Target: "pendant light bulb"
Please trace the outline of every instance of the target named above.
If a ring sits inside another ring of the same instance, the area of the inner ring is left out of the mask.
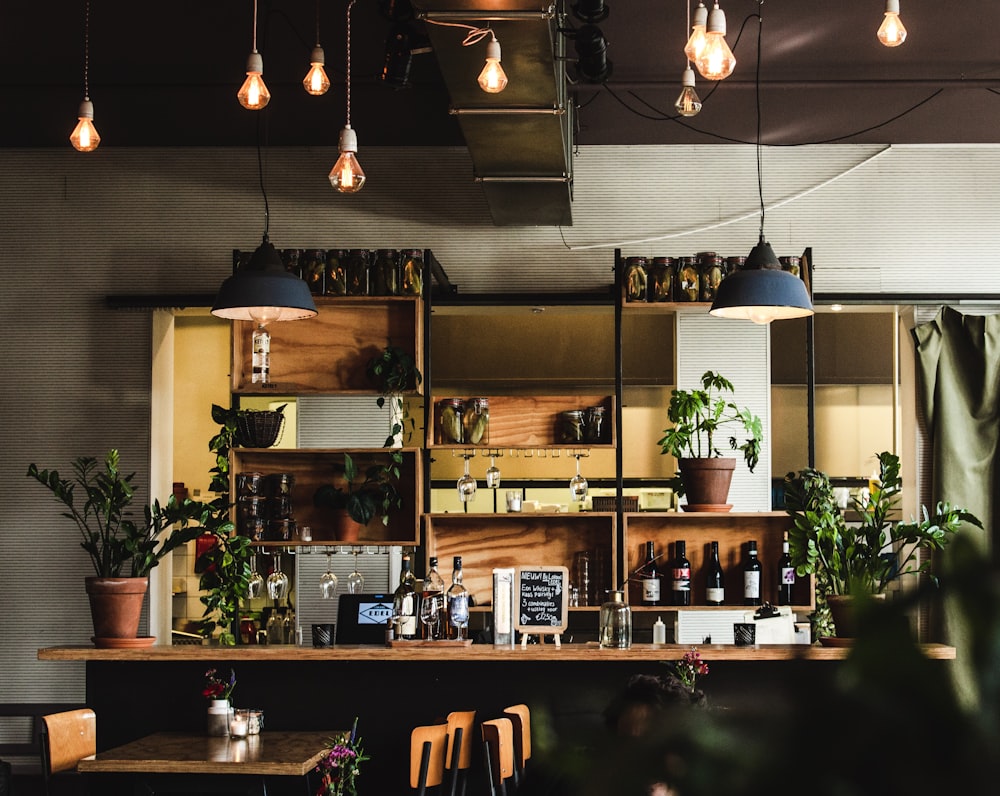
[[[698,6],[695,10],[691,29],[691,33],[684,49],[684,53],[688,60],[694,62],[700,57],[704,49],[706,42],[706,31],[708,16],[708,11],[703,2],[699,2]]]
[[[356,156],[357,148],[357,138],[356,133],[348,124],[340,132],[339,147],[340,155],[329,175],[330,184],[341,193],[354,193],[360,191],[364,184],[366,177]]]
[[[494,94],[502,92],[508,83],[508,79],[501,65],[501,50],[499,42],[494,36],[487,45],[486,60],[485,65],[478,77],[478,84],[484,92]]]
[[[682,75],[682,90],[674,106],[676,111],[683,117],[692,117],[698,114],[702,108],[702,104],[695,90],[695,81],[694,72],[689,65],[684,71]]]
[[[324,69],[325,63],[325,55],[322,47],[318,46],[313,48],[310,61],[311,67],[308,72],[303,81],[303,85],[306,91],[311,95],[318,96],[326,93],[330,86],[330,81]]]
[[[263,67],[262,56],[255,50],[248,56],[246,68],[246,79],[239,91],[237,97],[241,105],[248,110],[259,110],[264,108],[270,100],[270,93],[265,84],[262,77]]]
[[[705,46],[701,54],[694,62],[700,74],[707,80],[718,81],[724,79],[732,74],[736,64],[736,59],[725,39],[726,31],[726,20],[725,15],[716,2],[708,15]]]
[[[883,20],[877,32],[877,38],[885,47],[894,47],[903,43],[908,33],[899,17],[899,0],[886,0],[886,8]]]
[[[79,106],[78,115],[78,122],[70,137],[70,142],[75,149],[82,152],[92,152],[97,148],[101,140],[93,121],[94,116],[93,105],[89,98],[85,97]]]

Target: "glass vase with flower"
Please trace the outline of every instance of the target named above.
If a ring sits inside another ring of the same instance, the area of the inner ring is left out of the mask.
[[[358,719],[355,718],[351,731],[342,733],[329,740],[327,751],[315,767],[320,776],[320,783],[315,796],[357,796],[357,778],[360,772],[360,764],[369,759],[365,753],[360,739],[357,734]]]

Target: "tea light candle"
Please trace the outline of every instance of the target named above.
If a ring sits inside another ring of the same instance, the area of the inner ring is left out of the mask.
[[[249,723],[245,715],[234,715],[230,722],[230,733],[232,737],[242,738],[247,736],[249,727]]]

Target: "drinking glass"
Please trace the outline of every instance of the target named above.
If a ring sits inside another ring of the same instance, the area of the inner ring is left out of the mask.
[[[262,593],[264,584],[264,578],[257,569],[257,554],[255,551],[251,557],[250,572],[247,587],[248,598],[252,599],[260,597]]]
[[[490,458],[490,466],[486,472],[486,484],[489,489],[498,489],[500,485],[501,472],[495,463],[495,457],[491,455]]]
[[[421,603],[420,612],[420,619],[427,629],[426,638],[431,639],[438,639],[438,628],[441,610],[442,595],[438,594],[425,595]]]
[[[338,578],[332,571],[332,551],[327,549],[327,571],[321,577],[319,583],[321,594],[323,599],[333,599],[336,594],[338,586]]]
[[[477,483],[474,477],[470,473],[470,457],[465,455],[464,462],[464,474],[457,480],[457,487],[460,498],[462,502],[470,502],[474,501],[477,489]]]
[[[571,480],[569,485],[572,500],[577,501],[582,501],[586,499],[588,492],[588,484],[585,478],[581,475],[580,468],[580,460],[581,456],[577,453],[576,458],[576,473]]]
[[[359,548],[354,548],[354,556],[355,562],[354,571],[349,574],[347,578],[347,589],[350,594],[359,594],[363,592],[364,586],[364,578],[358,569],[357,560],[359,552]]]
[[[279,551],[273,554],[273,564],[271,573],[268,576],[266,581],[268,594],[272,600],[283,600],[287,595],[289,587],[289,581],[288,576],[281,571],[280,559],[281,555]]]

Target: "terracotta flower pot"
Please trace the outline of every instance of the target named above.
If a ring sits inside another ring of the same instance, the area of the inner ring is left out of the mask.
[[[341,510],[336,513],[334,520],[334,533],[337,541],[348,543],[355,543],[359,541],[361,531],[364,526],[352,519],[346,510]]]
[[[683,481],[687,503],[683,508],[687,511],[729,511],[733,506],[727,502],[730,487],[736,464],[735,457],[714,457],[712,458],[682,458],[678,460],[678,465]]]
[[[828,595],[826,599],[835,627],[836,637],[841,638],[854,638],[857,634],[857,599],[854,595],[849,594],[845,595]],[[879,601],[884,601],[886,597],[885,593],[868,595],[864,598]]]
[[[145,595],[148,587],[148,578],[109,578],[89,577],[84,580],[90,603],[95,639],[107,639],[136,638]]]

